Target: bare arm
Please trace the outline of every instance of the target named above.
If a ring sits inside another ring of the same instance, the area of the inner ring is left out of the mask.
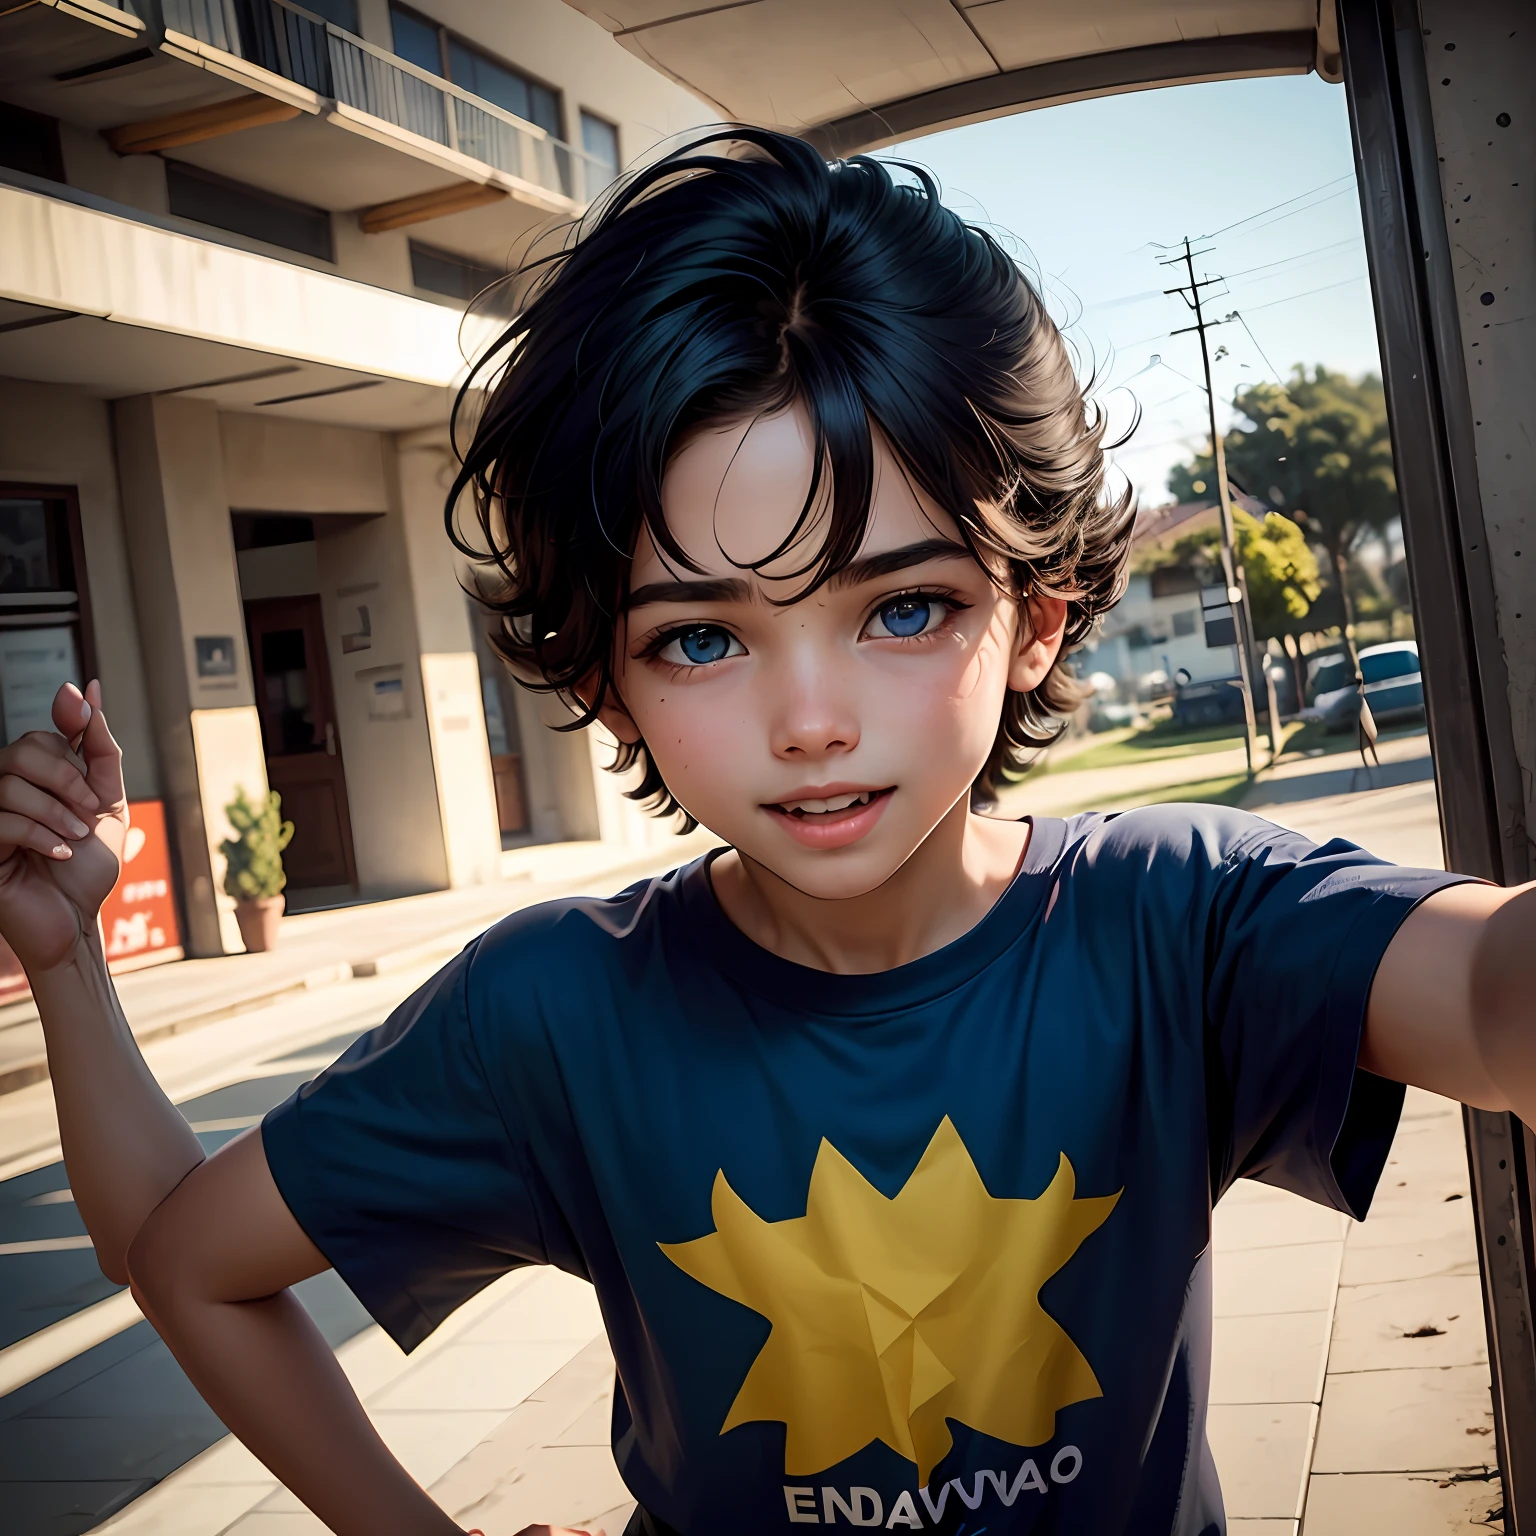
[[[97,920],[98,909],[116,880],[127,821],[120,752],[101,711],[99,686],[92,682],[85,696],[66,685],[53,704],[57,733],[32,732],[0,751],[0,930],[25,967],[42,1020],[67,1172],[75,1199],[105,1275],[121,1283],[127,1280],[125,1252],[146,1217],[204,1156],[196,1138],[149,1071],[130,1032],[106,969]]]
[[[1464,884],[1439,891],[1420,904],[1404,922],[1383,957],[1371,993],[1359,1065],[1379,1075],[1434,1091],[1483,1109],[1513,1112],[1528,1124],[1536,1125],[1536,885],[1507,888]]]
[[[454,1536],[460,1529],[413,1480],[381,1441],[327,1344],[288,1286],[329,1267],[288,1210],[269,1172],[258,1130],[251,1130],[196,1168],[150,1216],[131,1246],[128,1262],[137,1298],[195,1385],[227,1426],[332,1530],[350,1536]]]

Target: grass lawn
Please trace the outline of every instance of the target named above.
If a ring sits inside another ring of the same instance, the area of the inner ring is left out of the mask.
[[[1243,736],[1240,728],[1222,724],[1191,730],[1177,727],[1171,719],[1160,721],[1143,731],[1127,730],[1105,733],[1104,739],[1055,763],[1048,763],[1044,771],[1061,773],[1120,766],[1151,761],[1160,761],[1242,748]],[[1282,751],[1291,750],[1290,736],[1299,728],[1293,724],[1283,728]],[[1260,731],[1261,754],[1267,758],[1268,737]]]

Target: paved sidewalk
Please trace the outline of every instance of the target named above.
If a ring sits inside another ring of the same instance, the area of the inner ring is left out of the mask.
[[[1413,1089],[1370,1217],[1362,1224],[1266,1186],[1243,1182],[1226,1196],[1215,1215],[1215,1314],[1210,1435],[1235,1536],[1354,1536],[1378,1531],[1397,1536],[1484,1536],[1503,1527],[1486,1519],[1502,1502],[1494,1461],[1488,1362],[1459,1105]]]
[[[617,1474],[608,1441],[614,1366],[590,1285],[556,1271],[538,1268],[506,1276],[461,1309],[408,1359],[375,1327],[339,1349],[337,1354],[384,1439],[412,1474],[463,1527],[478,1526],[490,1536],[513,1536],[531,1523],[550,1520],[619,1536],[635,1506]],[[128,1536],[318,1536],[327,1529],[232,1438],[214,1446],[97,1530]]]

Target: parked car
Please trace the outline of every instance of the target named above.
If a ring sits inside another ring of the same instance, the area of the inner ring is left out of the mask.
[[[1361,650],[1359,659],[1364,695],[1378,724],[1416,717],[1423,714],[1424,702],[1418,649],[1415,641],[1388,642]],[[1326,659],[1312,678],[1313,701],[1303,717],[1321,721],[1329,732],[1349,730],[1356,722],[1359,695],[1344,655]]]
[[[1186,681],[1181,676],[1176,682],[1173,703],[1173,717],[1181,725],[1192,728],[1223,723],[1243,722],[1245,714],[1240,676],[1235,675],[1196,682]]]

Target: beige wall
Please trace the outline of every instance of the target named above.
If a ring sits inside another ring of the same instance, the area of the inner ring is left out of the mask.
[[[97,660],[109,719],[124,752],[124,770],[130,799],[157,798],[161,787],[126,552],[109,411],[103,401],[59,387],[0,378],[0,480],[75,487],[78,495]]]
[[[384,514],[359,523],[347,518],[331,529],[323,516],[315,518],[320,587],[360,887],[365,895],[389,896],[445,887],[449,877],[420,669],[420,653],[405,549],[396,515]],[[344,636],[361,634],[365,609],[369,631],[366,647],[347,651]]]
[[[390,507],[383,448],[379,433],[269,416],[226,411],[217,418],[230,509],[301,514],[383,513]]]
[[[255,796],[267,790],[264,756],[256,717],[215,407],[209,403],[180,396],[140,396],[114,403],[124,523],[169,819],[181,866],[190,953],[201,956],[241,950],[231,900],[222,893],[224,861],[217,847],[230,833],[221,811],[241,786]],[[228,676],[199,677],[195,643],[199,636],[225,638],[232,645],[234,672]]]

